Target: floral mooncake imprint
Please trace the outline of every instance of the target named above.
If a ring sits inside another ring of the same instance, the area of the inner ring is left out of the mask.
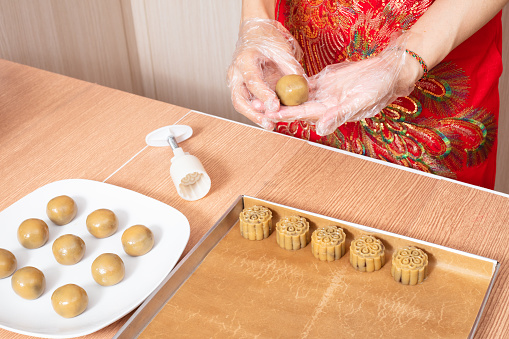
[[[305,247],[310,241],[309,222],[305,218],[298,216],[291,216],[281,219],[276,225],[276,235],[277,243],[281,248],[289,250],[297,250]]]
[[[263,206],[254,206],[244,209],[240,214],[239,218],[240,220],[240,232],[243,237],[250,240],[262,240],[268,237],[272,230],[272,212],[267,208]]]
[[[381,241],[373,236],[369,235],[363,235],[353,240],[350,246],[350,261],[353,267],[359,271],[364,272],[373,272],[381,269],[385,263],[385,247]]]
[[[409,246],[410,247],[401,248],[394,252],[392,258],[391,274],[395,280],[405,285],[415,285],[423,282],[427,275],[428,257],[424,251],[415,247]]]
[[[345,243],[346,237],[343,229],[337,226],[327,226],[318,229],[313,232],[311,239],[311,247],[313,255],[318,259],[322,261],[327,261],[331,262],[340,259],[345,253]]]

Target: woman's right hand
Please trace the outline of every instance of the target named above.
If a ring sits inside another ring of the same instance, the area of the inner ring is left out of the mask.
[[[266,129],[274,129],[274,123],[265,118],[265,111],[274,112],[279,111],[280,103],[274,91],[278,79],[287,74],[299,74],[304,75],[304,71],[298,60],[302,57],[302,51],[293,36],[277,21],[269,19],[254,19],[246,19],[241,25],[238,39],[232,62],[228,71],[228,85],[231,91],[231,96],[234,108],[252,121]]]

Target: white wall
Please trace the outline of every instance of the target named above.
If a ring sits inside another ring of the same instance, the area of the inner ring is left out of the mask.
[[[127,91],[134,91],[127,51],[126,37],[124,32],[122,12],[120,2],[115,0],[88,0],[84,1],[74,0],[0,0],[0,57],[39,68],[116,88]]]
[[[240,19],[241,1],[194,0],[180,1],[156,0],[147,0],[143,1],[132,1],[131,8],[136,40],[142,54],[139,58],[143,76],[147,76],[144,82],[155,87],[146,90],[150,95],[160,100],[235,120],[247,122],[245,118],[234,111],[226,83],[226,74],[235,46]]]

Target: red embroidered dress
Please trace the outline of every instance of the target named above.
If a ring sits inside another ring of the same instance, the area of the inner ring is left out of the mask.
[[[502,71],[501,50],[501,13],[470,38],[454,50],[438,65],[430,71],[428,77],[417,82],[411,95],[399,98],[372,118],[342,125],[333,133],[324,137],[317,136],[313,125],[300,121],[288,123],[278,123],[275,129],[279,132],[409,167],[493,189],[495,179],[497,130],[499,105],[498,81]],[[278,0],[276,4],[276,17],[294,36],[304,51],[303,65],[308,75],[314,75],[327,65],[348,60],[359,60],[378,53],[386,47],[391,33],[403,29],[408,29],[427,9],[434,0]]]

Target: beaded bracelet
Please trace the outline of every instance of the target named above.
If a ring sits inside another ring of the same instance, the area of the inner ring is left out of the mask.
[[[414,52],[407,49],[405,51],[417,60],[423,69],[424,73],[422,77],[425,78],[428,74],[428,68],[425,62],[419,55]]]

